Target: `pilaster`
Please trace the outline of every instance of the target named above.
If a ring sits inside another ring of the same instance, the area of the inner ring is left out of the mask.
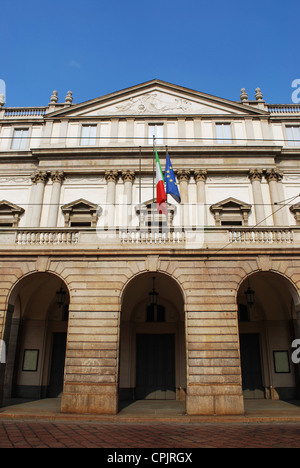
[[[274,225],[279,226],[283,226],[283,216],[281,211],[282,207],[279,205],[277,205],[280,200],[279,193],[278,184],[282,179],[282,173],[275,168],[271,169],[267,170],[265,176],[268,182],[269,186],[270,194],[272,205]]]
[[[265,219],[265,213],[263,200],[261,186],[261,182],[263,175],[263,170],[257,169],[250,169],[248,176],[251,182],[252,186],[253,195],[254,203],[254,207],[256,218],[256,224],[263,226],[266,224]]]
[[[30,223],[31,227],[39,227],[42,209],[44,193],[45,186],[47,182],[48,178],[48,173],[44,171],[39,171],[32,175],[31,178],[33,185],[33,192],[31,198],[32,209],[31,214],[31,218]]]
[[[189,207],[188,202],[189,204],[188,186],[191,174],[191,170],[182,169],[181,170],[177,170],[177,177],[180,187],[181,204],[182,208],[182,217],[181,221],[183,226],[188,226],[189,224]]]
[[[105,172],[105,179],[107,183],[106,206],[106,226],[109,227],[113,226],[114,222],[115,212],[115,202],[116,186],[119,176],[119,174],[117,170],[108,170],[106,171]]]
[[[205,170],[199,169],[194,171],[194,177],[196,182],[197,192],[197,214],[198,220],[197,224],[198,224],[206,226],[207,224],[206,207],[206,200],[205,185],[207,177],[207,171]]]
[[[61,190],[61,186],[65,177],[63,172],[59,171],[53,171],[50,176],[53,184],[52,187],[51,197],[48,218],[48,226],[51,227],[56,227],[57,225],[57,220],[59,208],[59,203]]]

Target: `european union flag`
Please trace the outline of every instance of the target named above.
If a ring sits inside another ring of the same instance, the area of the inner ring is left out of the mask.
[[[181,201],[181,199],[177,183],[175,177],[172,165],[170,159],[168,152],[167,154],[165,172],[166,193],[166,194],[170,194],[179,204]]]

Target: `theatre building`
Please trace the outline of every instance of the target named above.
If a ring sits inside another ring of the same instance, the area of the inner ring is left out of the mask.
[[[61,102],[55,90],[44,107],[10,108],[2,99],[0,109],[0,331],[2,348],[0,370],[0,398],[2,407],[14,398],[34,399],[61,398],[61,412],[117,414],[122,402],[149,399],[183,401],[188,415],[243,414],[245,399],[299,399],[299,365],[292,360],[292,342],[299,337],[300,241],[300,104],[267,104],[259,87],[249,97],[244,89],[237,91],[237,101],[232,101],[158,80],[151,81],[76,104],[70,91]],[[167,154],[170,158],[181,199],[180,203],[168,193],[165,213],[158,212],[156,200],[156,150],[164,173]]]

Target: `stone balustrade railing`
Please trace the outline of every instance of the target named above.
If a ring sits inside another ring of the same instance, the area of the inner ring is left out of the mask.
[[[254,228],[248,227],[241,227],[237,228],[232,228],[228,230],[229,236],[229,242],[235,243],[246,244],[289,244],[293,243],[294,239],[294,234],[292,228],[287,228],[265,227],[266,228],[258,227]]]
[[[28,118],[37,117],[42,117],[46,114],[47,108],[45,107],[31,107],[33,108],[25,107],[21,108],[17,107],[15,108],[5,108],[4,111],[4,118],[12,118],[19,117],[17,118],[24,117]]]
[[[185,233],[183,229],[173,229],[167,230],[160,232],[157,230],[138,229],[122,230],[122,228],[119,232],[119,238],[122,244],[174,244],[183,243],[185,240]]]
[[[300,104],[277,104],[279,105],[273,104],[269,104],[268,107],[268,111],[272,114],[290,115],[295,114],[300,114]]]
[[[117,228],[113,229],[95,228],[7,228],[0,228],[0,249],[10,249],[15,245],[18,249],[31,247],[38,248],[72,248],[93,249],[126,247],[155,246],[181,248],[210,249],[251,248],[268,248],[273,247],[277,248],[300,247],[300,226],[288,227],[246,227],[242,226],[232,227],[212,227],[200,229],[191,228],[185,229],[177,227],[161,231],[142,228]]]
[[[42,229],[24,230],[17,231],[15,240],[16,244],[21,245],[51,246],[52,245],[73,245],[78,243],[79,237],[79,232],[72,230],[62,230],[56,229],[46,230]]]

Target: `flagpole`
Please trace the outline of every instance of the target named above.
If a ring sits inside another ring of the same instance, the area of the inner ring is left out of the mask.
[[[153,135],[153,202],[154,204],[155,194],[155,181],[154,183],[155,177],[155,135]]]
[[[167,161],[168,148],[167,144],[166,147],[166,159]],[[168,194],[166,194],[167,196],[167,201],[168,199]],[[166,176],[166,175],[165,174],[165,176]]]
[[[141,145],[139,148],[139,204],[141,210]]]

